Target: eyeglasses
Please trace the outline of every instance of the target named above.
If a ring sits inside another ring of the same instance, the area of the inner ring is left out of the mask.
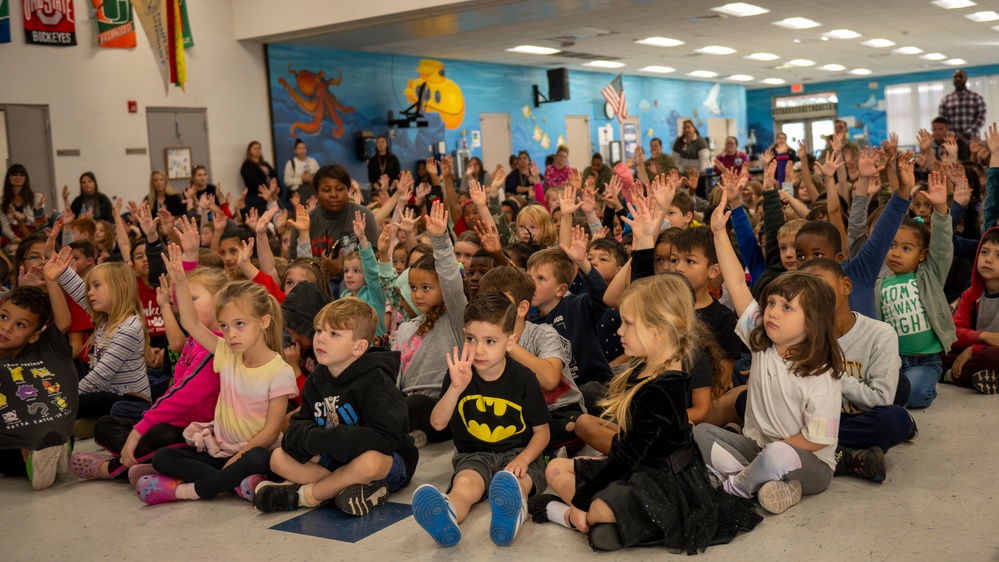
[[[30,262],[43,261],[45,257],[39,256],[28,256],[23,259],[24,262]]]

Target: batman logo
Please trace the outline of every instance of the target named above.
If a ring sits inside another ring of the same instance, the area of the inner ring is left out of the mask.
[[[471,436],[483,442],[496,443],[525,431],[527,427],[523,415],[521,406],[505,399],[475,395],[471,395],[463,398],[458,405],[458,411],[464,425]]]

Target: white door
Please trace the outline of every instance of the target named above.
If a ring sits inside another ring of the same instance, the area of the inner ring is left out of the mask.
[[[582,170],[591,163],[592,149],[590,130],[589,117],[585,116],[565,116],[566,132],[565,138],[566,145],[569,149],[569,164],[578,170]]]
[[[512,153],[512,143],[510,127],[510,114],[501,114],[485,113],[480,115],[480,124],[482,148],[482,159],[485,169],[491,172],[498,164],[502,164],[504,168],[508,168],[509,158]]]
[[[725,139],[730,136],[736,136],[736,130],[735,119],[719,118],[707,118],[707,131],[706,136],[709,140],[710,152],[712,157],[724,151]]]
[[[213,173],[210,163],[206,109],[196,108],[164,108],[150,107],[146,109],[149,144],[149,155],[152,170],[157,170],[166,173],[166,148],[191,148],[192,165],[203,165],[207,167],[210,177],[217,177],[223,174]],[[182,193],[190,184],[190,178],[177,178],[169,180],[171,187]],[[283,170],[283,163],[276,168]]]
[[[27,168],[34,193],[45,193],[48,198],[47,206],[52,209],[59,203],[55,181],[53,153],[50,134],[48,105],[0,105],[3,116],[4,130],[0,130],[0,134],[5,136],[6,149],[4,170],[11,164],[19,163]]]

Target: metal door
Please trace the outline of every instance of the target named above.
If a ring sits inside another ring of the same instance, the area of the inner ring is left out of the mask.
[[[210,177],[216,176],[211,170],[206,109],[200,108],[168,108],[150,107],[146,109],[149,141],[149,155],[152,169],[166,173],[166,148],[191,148],[191,165],[206,165]],[[170,185],[181,194],[190,184],[190,178],[169,179]]]
[[[28,171],[32,189],[36,193],[44,193],[49,197],[46,206],[50,209],[58,205],[60,200],[57,194],[54,169],[54,154],[52,149],[48,111],[48,105],[22,105],[0,105],[4,115],[8,153],[4,173],[7,166],[16,163],[24,165]]]
[[[512,153],[512,143],[510,127],[510,114],[495,114],[480,114],[480,124],[482,148],[482,159],[485,170],[491,172],[498,164],[502,164],[504,168],[508,167],[509,157]]]

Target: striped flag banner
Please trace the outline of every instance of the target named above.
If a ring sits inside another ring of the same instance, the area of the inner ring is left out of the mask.
[[[0,43],[8,43],[11,41],[10,26],[10,14],[8,0],[0,0]]]
[[[622,77],[619,73],[601,92],[602,96],[612,107],[620,123],[623,122],[628,116],[626,104],[626,97],[623,88]]]

